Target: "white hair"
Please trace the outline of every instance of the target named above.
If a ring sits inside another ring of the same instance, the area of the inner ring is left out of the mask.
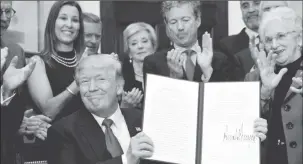
[[[292,8],[288,7],[277,7],[279,8],[274,8],[264,14],[260,24],[259,31],[259,32],[261,39],[264,37],[264,31],[267,26],[271,21],[276,20],[282,21],[284,25],[290,28],[300,34],[302,34],[302,19]]]

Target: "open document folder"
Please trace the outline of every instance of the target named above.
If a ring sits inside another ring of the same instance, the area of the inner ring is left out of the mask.
[[[144,108],[143,131],[154,141],[154,155],[149,160],[163,161],[168,163],[187,164],[260,164],[260,158],[259,138],[254,135],[253,130],[253,124],[255,119],[259,117],[260,113],[259,104],[259,82],[235,82],[201,83],[175,79],[151,74],[147,74],[146,82],[145,99]]]

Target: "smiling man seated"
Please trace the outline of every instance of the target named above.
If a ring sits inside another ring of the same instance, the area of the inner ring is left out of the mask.
[[[118,103],[118,96],[122,94],[124,82],[122,75],[120,62],[112,55],[94,55],[86,57],[80,62],[75,71],[75,78],[80,90],[81,97],[86,109],[80,109],[76,112],[58,121],[49,128],[47,141],[49,154],[48,159],[48,164],[127,164],[138,164],[141,159],[151,157],[154,149],[152,141],[141,131],[142,117],[141,112],[134,109],[120,109]]]

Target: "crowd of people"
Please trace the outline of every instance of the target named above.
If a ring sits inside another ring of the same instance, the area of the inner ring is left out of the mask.
[[[158,38],[155,30],[149,23],[139,22],[129,24],[123,32],[124,54],[98,54],[102,36],[102,23],[99,17],[91,13],[84,13],[77,1],[56,1],[50,10],[45,27],[43,51],[26,58],[23,49],[17,44],[2,37],[4,32],[9,28],[10,22],[16,11],[12,7],[12,1],[1,1],[1,162],[7,164],[16,163],[16,154],[19,150],[17,145],[22,146],[22,137],[34,138],[43,144],[41,151],[49,164],[81,164],[85,163],[114,164],[155,164],[160,162],[144,160],[154,154],[154,141],[141,131],[144,108],[144,93],[146,74],[150,73],[178,79],[201,82],[260,81],[260,118],[256,118],[253,129],[261,141],[261,164],[302,164],[302,131],[303,127],[302,102],[303,98],[302,79],[303,66],[302,55],[302,20],[293,9],[289,8],[287,1],[242,1],[240,4],[243,20],[246,26],[239,34],[228,36],[220,41],[219,50],[214,50],[211,35],[206,32],[198,41],[198,29],[201,23],[200,1],[162,1],[161,8],[166,33],[172,44],[167,50],[158,51]]]

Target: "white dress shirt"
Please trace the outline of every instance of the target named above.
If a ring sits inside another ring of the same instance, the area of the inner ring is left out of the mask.
[[[256,32],[248,28],[245,28],[245,31],[249,38],[250,39],[254,38],[252,37],[257,37],[259,34]]]
[[[191,55],[191,59],[194,65],[196,65],[197,54],[202,52],[201,47],[199,46],[198,39],[195,44],[189,49],[193,51],[196,52]],[[175,44],[174,43],[174,47],[175,49],[180,51],[183,52],[187,50],[188,50],[188,49],[181,47]],[[186,61],[184,61],[183,66],[185,70],[186,67]]]
[[[111,119],[113,122],[111,128],[114,134],[118,140],[124,153],[122,156],[122,160],[123,164],[127,164],[126,154],[129,147],[130,141],[130,136],[127,125],[125,121],[124,117],[119,106],[118,107],[114,114],[107,119]],[[103,122],[105,118],[100,117],[95,115],[96,114],[92,114],[95,119],[98,123],[101,128],[105,134],[106,127],[102,125]]]
[[[3,90],[3,86],[1,86],[1,95],[0,93],[1,101],[1,106],[7,106],[15,95],[17,93],[14,92],[12,96],[9,97],[4,100],[3,99],[4,96],[2,95],[4,94]]]

